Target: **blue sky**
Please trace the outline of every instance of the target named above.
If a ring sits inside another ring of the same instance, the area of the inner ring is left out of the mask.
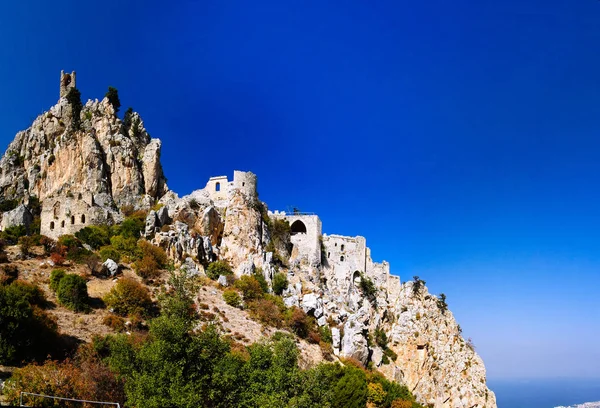
[[[365,236],[376,261],[389,260],[393,272],[405,280],[419,274],[433,293],[446,292],[451,310],[484,359],[490,378],[599,377],[600,345],[600,323],[598,297],[600,258],[599,120],[600,102],[600,1],[537,0],[392,2],[254,1],[152,1],[22,1],[3,4],[0,16],[0,144],[3,150],[17,133],[58,99],[59,70],[77,70],[78,87],[85,98],[102,98],[108,85],[118,87],[124,110],[129,105],[141,113],[152,136],[163,140],[163,165],[171,188],[182,195],[203,186],[210,175],[232,175],[234,168],[258,174],[260,196],[273,210],[295,206],[321,215],[324,232]]]

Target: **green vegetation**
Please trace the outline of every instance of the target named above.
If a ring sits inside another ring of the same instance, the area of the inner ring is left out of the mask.
[[[4,230],[0,233],[0,238],[6,242],[7,244],[14,245],[18,243],[19,238],[27,235],[27,229],[22,225],[15,226],[9,227]]]
[[[62,270],[55,270],[51,273],[50,282],[51,289],[55,291],[59,303],[71,310],[78,312],[87,311],[89,310],[89,300],[86,281],[83,277],[73,274],[67,274]]]
[[[242,300],[238,292],[234,289],[226,289],[223,293],[223,297],[226,303],[231,306],[235,307],[239,307],[241,306],[241,302]]]
[[[414,276],[413,278],[413,282],[412,293],[414,297],[420,296],[421,293],[425,286],[426,282],[418,277],[419,276]]]
[[[229,264],[225,261],[216,261],[209,264],[206,273],[209,278],[213,280],[217,280],[220,275],[228,276],[234,274]]]
[[[441,293],[438,298],[437,301],[437,305],[440,310],[441,310],[442,314],[446,314],[444,313],[448,310],[448,306],[446,302],[446,295],[443,293]]]
[[[106,226],[100,226],[92,225],[84,228],[75,233],[75,237],[76,237],[82,242],[88,245],[94,249],[98,249],[99,248],[110,244],[110,227]]]
[[[15,199],[11,200],[7,199],[3,199],[5,200],[0,201],[0,212],[5,212],[10,211],[14,209],[18,206],[19,202]]]
[[[9,285],[0,285],[0,364],[12,365],[22,361],[44,358],[53,348],[57,340],[56,325],[40,307],[46,302],[42,291],[36,286],[16,280]]]
[[[277,295],[282,295],[283,291],[287,289],[288,285],[288,281],[286,275],[283,273],[276,273],[273,278],[272,283],[273,292]]]
[[[364,296],[371,302],[375,302],[376,300],[377,290],[372,280],[362,274],[361,273],[360,280],[360,287],[362,291]]]
[[[115,314],[125,317],[130,316],[146,317],[150,316],[152,309],[152,302],[150,294],[146,288],[136,281],[132,279],[125,278],[119,280],[117,283],[105,297],[104,300],[106,306],[113,309]]]
[[[109,101],[113,107],[115,111],[115,113],[118,113],[121,106],[120,100],[118,94],[118,90],[115,88],[109,85],[107,93],[106,92],[105,96]]]

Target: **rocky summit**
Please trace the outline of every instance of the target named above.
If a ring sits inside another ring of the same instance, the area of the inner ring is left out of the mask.
[[[147,210],[143,239],[163,248],[175,265],[194,275],[205,275],[207,264],[218,260],[228,262],[237,277],[260,273],[271,289],[276,273],[284,273],[289,283],[281,295],[286,306],[299,308],[316,319],[318,326],[330,326],[334,359],[350,358],[381,372],[389,379],[406,385],[420,403],[435,407],[496,407],[495,394],[487,388],[485,367],[470,341],[466,341],[444,298],[430,294],[424,282],[416,277],[405,282],[392,274],[388,262],[373,262],[365,237],[351,237],[324,233],[321,219],[315,214],[273,211],[257,197],[257,176],[250,172],[234,171],[232,180],[225,176],[211,177],[203,187],[182,198],[168,189],[160,161],[161,141],[150,137],[139,114],[128,110],[121,121],[109,98],[81,103],[76,96],[75,73],[61,73],[59,102],[35,119],[31,127],[18,133],[0,161],[0,195],[3,199],[2,230],[19,224],[29,227],[39,221],[41,234],[53,238],[74,233],[89,225],[113,225],[122,221],[127,211]],[[108,260],[104,267],[114,276],[120,265]],[[222,275],[217,281],[226,287],[229,281]]]

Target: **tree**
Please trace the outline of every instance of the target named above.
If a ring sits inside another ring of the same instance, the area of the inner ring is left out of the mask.
[[[12,365],[24,360],[43,358],[51,351],[57,339],[56,328],[56,323],[50,319],[46,313],[39,308],[38,304],[45,300],[38,288],[16,281],[7,286],[0,286],[0,364]]]
[[[420,295],[426,283],[425,281],[419,278],[419,276],[414,276],[413,279],[412,293],[414,297],[416,297]]]
[[[86,282],[83,277],[73,274],[67,274],[61,279],[56,293],[58,300],[61,304],[69,309],[76,311],[87,311],[89,308],[88,302],[89,300]]]
[[[117,114],[121,105],[118,94],[118,90],[115,88],[109,85],[107,93],[106,92],[105,96],[109,101],[112,105],[115,111]]]
[[[273,278],[272,285],[273,291],[276,295],[280,295],[284,292],[283,291],[287,289],[288,285],[288,281],[286,275],[282,273],[276,273]]]
[[[226,261],[216,261],[209,264],[206,273],[209,278],[213,280],[217,280],[221,274],[225,276],[234,274],[233,273],[232,269]]]
[[[152,307],[152,301],[149,293],[147,289],[135,280],[129,278],[125,278],[119,280],[106,296],[104,300],[108,307],[114,309],[114,313],[123,316],[135,316],[146,317],[150,314]]]

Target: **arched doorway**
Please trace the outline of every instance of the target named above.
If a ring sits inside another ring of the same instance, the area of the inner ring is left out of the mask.
[[[291,230],[291,234],[294,235],[300,233],[304,233],[304,235],[307,231],[305,224],[301,221],[297,220],[292,223],[292,224],[290,228]]]

